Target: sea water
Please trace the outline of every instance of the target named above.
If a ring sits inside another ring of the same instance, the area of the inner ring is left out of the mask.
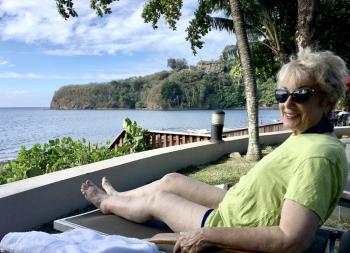
[[[113,140],[122,130],[122,121],[127,117],[136,122],[143,128],[151,130],[160,130],[182,132],[187,132],[206,133],[210,130],[211,116],[214,110],[51,110],[48,108],[0,108],[0,161],[3,161],[15,158],[21,145],[25,146],[28,148],[37,143],[42,144],[59,137],[70,137],[74,139],[85,139],[91,142],[104,144],[108,140]],[[247,127],[247,114],[246,110],[225,110],[225,130]],[[274,109],[259,110],[259,124],[267,124],[274,123],[280,119],[278,110]]]

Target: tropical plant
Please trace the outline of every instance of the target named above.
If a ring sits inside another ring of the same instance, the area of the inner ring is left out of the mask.
[[[296,35],[295,37],[298,50],[305,48],[317,49],[316,30],[316,11],[318,6],[319,0],[298,0],[298,20],[297,24],[298,24]]]
[[[248,142],[248,149],[245,157],[249,160],[259,160],[262,156],[261,150],[259,144],[258,114],[257,91],[254,69],[252,65],[252,61],[251,52],[249,48],[248,39],[244,24],[243,14],[241,9],[239,0],[230,0],[231,14],[234,18],[233,22],[237,39],[237,43],[240,55],[240,59],[241,65],[243,72],[243,79],[244,79],[248,119],[248,133],[249,137]]]
[[[138,125],[136,121],[133,121],[128,118],[125,118],[123,122],[123,129],[125,130],[126,134],[126,138],[121,148],[124,152],[128,153],[128,152],[132,153],[137,152],[144,151],[151,148],[147,146],[148,132],[146,129],[144,129]]]
[[[61,170],[107,159],[127,154],[131,152],[139,152],[148,149],[147,144],[147,131],[138,126],[136,122],[126,118],[123,124],[124,129],[127,133],[125,143],[116,149],[108,149],[109,142],[104,145],[96,144],[92,144],[84,139],[82,140],[74,140],[69,137],[58,138],[50,141],[42,145],[37,143],[28,149],[22,145],[16,159],[8,162],[0,169],[0,184],[8,183],[27,178]]]
[[[312,48],[316,47],[319,49],[330,50],[341,56],[346,62],[350,62],[349,40],[339,38],[348,38],[350,34],[350,2],[349,0],[304,0],[300,1],[294,0],[287,1],[271,0],[241,0],[246,27],[250,43],[254,43],[260,42],[270,49],[276,59],[282,64],[288,62],[290,55],[295,54],[299,46],[304,47],[308,45]],[[235,33],[234,28],[232,26],[232,18],[230,10],[229,1],[224,1],[210,0],[214,3],[222,2],[221,5],[216,4],[216,12],[223,14],[219,17],[211,16],[211,23],[212,28],[222,30],[226,30]],[[200,33],[197,38],[200,39]],[[306,43],[302,46],[301,43]]]

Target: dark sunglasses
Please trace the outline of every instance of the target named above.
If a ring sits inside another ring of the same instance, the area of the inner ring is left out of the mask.
[[[307,102],[310,98],[312,94],[315,94],[316,90],[311,88],[301,88],[291,92],[290,92],[286,89],[276,89],[275,92],[275,97],[277,101],[277,102],[282,103],[286,102],[289,96],[291,96],[292,100],[296,103],[302,104],[303,103]]]

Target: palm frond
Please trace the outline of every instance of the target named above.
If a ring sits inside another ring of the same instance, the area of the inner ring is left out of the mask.
[[[206,5],[210,6],[210,9],[214,12],[219,11],[223,13],[224,13],[225,17],[230,17],[231,13],[230,6],[230,1],[226,0],[205,0],[206,4]]]
[[[224,30],[228,31],[229,33],[233,33],[235,32],[233,22],[233,20],[231,19],[219,17],[212,17],[211,20],[211,24],[212,28],[216,29],[217,30],[223,31]]]

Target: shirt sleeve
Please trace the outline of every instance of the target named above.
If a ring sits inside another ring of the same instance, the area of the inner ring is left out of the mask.
[[[337,179],[334,175],[335,166],[327,158],[310,158],[300,163],[288,185],[286,193],[284,198],[292,200],[314,211],[319,217],[323,224],[327,218],[330,212],[330,209],[333,204],[335,198],[337,198],[337,191],[335,190],[337,183]]]

